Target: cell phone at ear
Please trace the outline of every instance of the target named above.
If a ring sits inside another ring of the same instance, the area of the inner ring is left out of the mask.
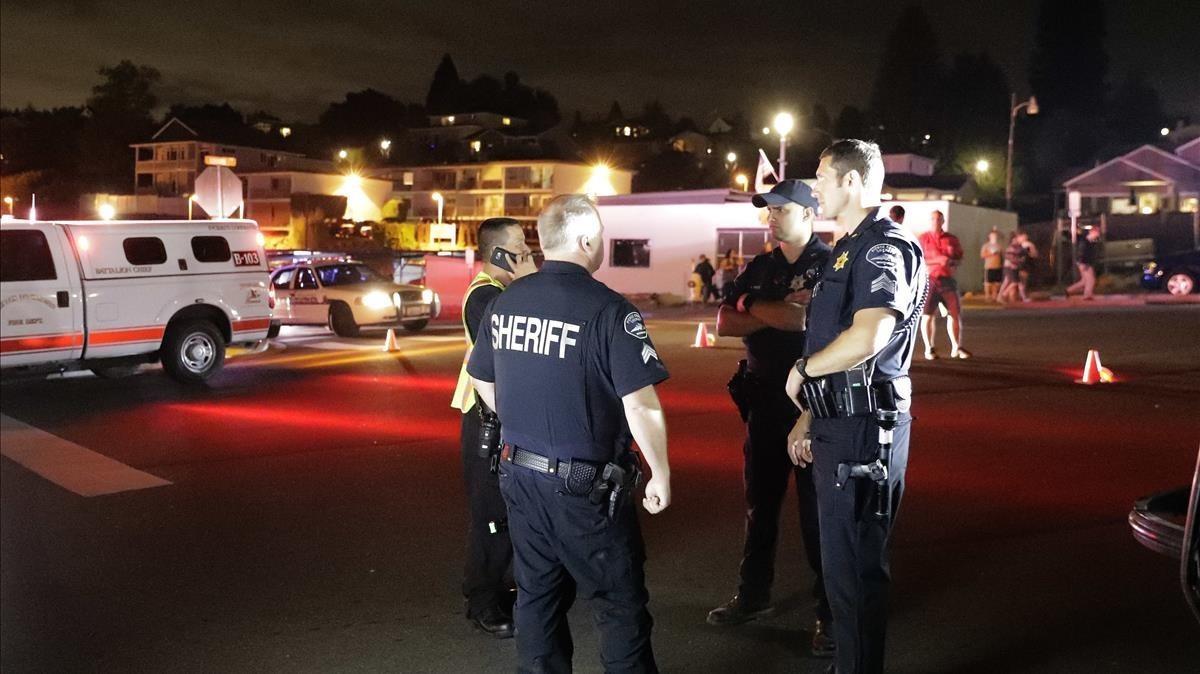
[[[510,272],[514,271],[511,263],[515,260],[516,255],[500,247],[496,247],[493,251],[490,258],[490,263],[506,271]]]

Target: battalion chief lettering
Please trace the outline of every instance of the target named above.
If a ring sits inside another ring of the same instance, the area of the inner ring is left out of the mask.
[[[491,341],[493,349],[503,349],[547,356],[552,355],[557,345],[557,358],[564,359],[568,348],[578,344],[572,335],[579,334],[581,326],[563,321],[516,315],[493,314],[491,318]]]

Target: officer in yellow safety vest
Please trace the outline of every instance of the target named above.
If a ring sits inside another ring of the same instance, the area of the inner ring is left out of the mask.
[[[467,618],[475,628],[497,638],[509,638],[513,636],[512,605],[513,601],[512,548],[507,527],[506,507],[500,492],[494,462],[498,454],[499,427],[493,412],[477,399],[465,366],[478,332],[479,324],[489,304],[514,280],[537,271],[520,222],[510,218],[491,218],[480,224],[478,242],[483,268],[468,286],[462,302],[462,316],[468,347],[451,405],[462,412],[461,433],[461,454],[469,511],[468,543],[463,584]]]

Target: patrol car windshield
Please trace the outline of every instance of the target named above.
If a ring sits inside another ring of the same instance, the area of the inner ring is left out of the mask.
[[[323,286],[350,285],[377,282],[385,282],[386,280],[367,266],[363,264],[335,264],[315,267]]]

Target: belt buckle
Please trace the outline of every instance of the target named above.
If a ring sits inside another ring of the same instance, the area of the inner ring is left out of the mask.
[[[500,460],[505,461],[512,463],[512,459],[513,447],[511,444],[505,443],[502,447],[500,454]]]

